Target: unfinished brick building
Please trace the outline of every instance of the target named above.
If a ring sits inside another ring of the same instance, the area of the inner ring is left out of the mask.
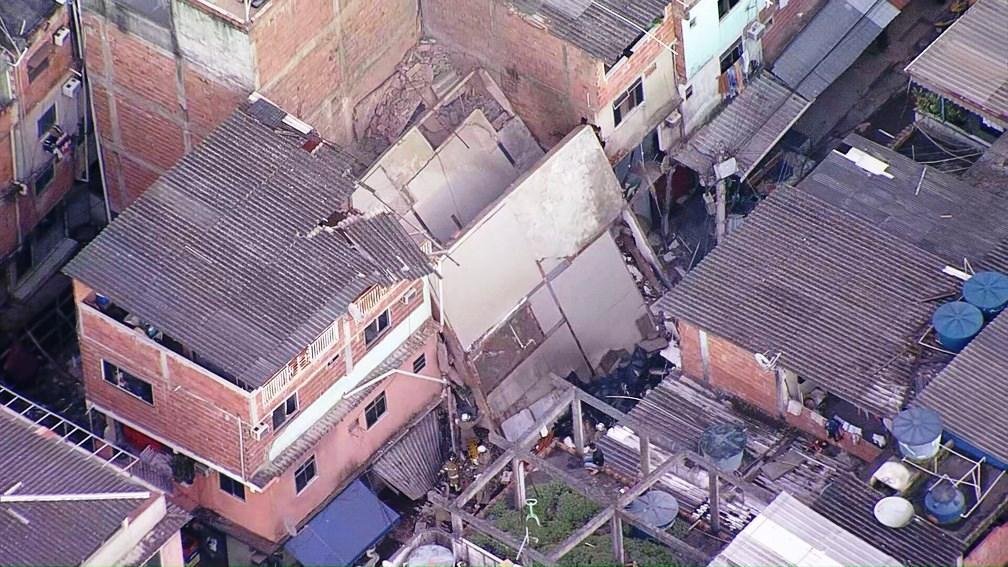
[[[106,182],[113,211],[121,211],[185,153],[193,148],[252,91],[259,91],[314,125],[326,137],[342,144],[352,138],[354,105],[391,75],[402,58],[420,37],[417,0],[350,1],[336,3],[322,0],[84,0],[85,51],[105,165]]]
[[[6,31],[0,34],[0,332],[21,326],[45,298],[37,294],[90,233],[86,228],[101,217],[100,199],[94,197],[96,212],[92,216],[93,203],[80,179],[87,179],[89,163],[94,155],[88,148],[90,126],[87,121],[70,8],[66,5],[48,0],[26,0],[14,2],[0,2],[0,22]]]
[[[180,501],[224,517],[215,524],[260,551],[270,552],[366,470],[415,423],[437,429],[435,408],[445,395],[437,358],[437,328],[432,318],[428,257],[388,213],[363,217],[347,208],[360,166],[343,151],[323,141],[315,130],[257,95],[240,107],[65,268],[74,279],[87,402],[107,432],[153,460],[172,460],[175,474],[164,481]],[[432,462],[412,461],[411,482],[428,482],[442,462],[437,454]],[[393,480],[389,482],[414,498],[419,494]]]

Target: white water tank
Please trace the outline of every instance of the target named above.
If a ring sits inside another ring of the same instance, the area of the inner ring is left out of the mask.
[[[874,514],[877,520],[882,524],[891,528],[900,528],[909,524],[914,515],[914,508],[910,501],[904,498],[897,496],[893,496],[884,498],[875,504],[874,510]]]

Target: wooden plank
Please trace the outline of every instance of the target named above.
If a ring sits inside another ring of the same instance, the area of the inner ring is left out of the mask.
[[[583,421],[583,414],[581,401],[575,397],[572,403],[572,416],[573,438],[577,452],[579,456],[584,454],[585,440]]]
[[[513,459],[512,464],[514,491],[514,505],[517,510],[522,510],[526,501],[525,467],[520,454]]]
[[[626,561],[624,547],[622,521],[619,514],[613,514],[611,521],[611,530],[612,542],[614,561],[616,565],[625,565]]]
[[[640,458],[640,468],[641,474],[646,476],[650,473],[651,467],[650,439],[647,433],[639,434]]]

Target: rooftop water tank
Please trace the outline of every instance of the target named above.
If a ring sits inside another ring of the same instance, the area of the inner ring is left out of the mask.
[[[946,348],[954,352],[958,352],[968,344],[971,339],[979,333],[983,324],[983,315],[978,308],[965,302],[958,301],[943,304],[933,313],[932,322],[939,341]]]
[[[940,447],[943,425],[940,415],[934,410],[923,407],[913,407],[897,414],[892,423],[892,433],[898,442],[902,455],[913,460],[924,460],[932,458],[937,454]]]
[[[1003,310],[1008,303],[1008,276],[1000,272],[978,272],[963,285],[963,297],[965,301],[981,310],[985,317],[991,319]]]
[[[928,491],[924,498],[924,502],[928,515],[939,524],[949,524],[961,520],[961,515],[965,508],[965,497],[961,490],[948,480],[940,480]]]
[[[874,514],[877,520],[882,524],[888,527],[895,528],[900,528],[909,524],[914,515],[914,508],[910,501],[904,498],[897,496],[890,496],[883,499],[876,503],[874,510]]]
[[[639,516],[647,523],[662,529],[672,526],[677,518],[679,506],[675,497],[669,493],[659,490],[651,490],[630,503],[626,509],[630,512]]]
[[[701,437],[700,446],[702,453],[711,459],[721,472],[732,472],[737,470],[741,464],[746,442],[746,432],[741,426],[725,423],[718,423],[710,426],[704,430]]]
[[[451,549],[440,545],[432,544],[420,545],[409,554],[404,564],[405,566],[410,567],[445,566],[455,564],[455,558]]]

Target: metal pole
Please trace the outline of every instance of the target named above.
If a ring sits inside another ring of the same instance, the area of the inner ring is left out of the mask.
[[[726,228],[726,185],[724,179],[718,179],[716,187],[716,241],[719,245],[725,236]]]

